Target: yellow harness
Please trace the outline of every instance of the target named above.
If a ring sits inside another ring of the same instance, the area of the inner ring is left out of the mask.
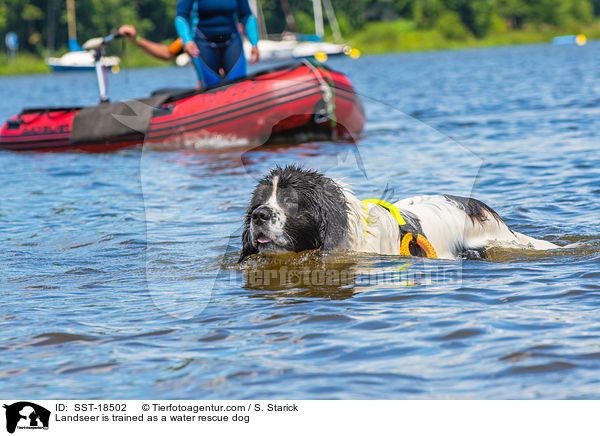
[[[366,205],[370,203],[378,205],[382,207],[388,211],[398,223],[400,227],[401,238],[400,249],[400,255],[406,256],[410,255],[415,257],[419,251],[418,247],[425,253],[425,257],[432,258],[438,258],[435,250],[431,243],[421,234],[414,232],[408,232],[402,228],[408,226],[399,209],[395,206],[387,201],[376,199],[368,199],[361,202]]]

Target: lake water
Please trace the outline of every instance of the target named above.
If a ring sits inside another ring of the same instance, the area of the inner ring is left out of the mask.
[[[190,149],[165,152],[144,149],[105,154],[58,153],[30,154],[0,152],[0,301],[0,396],[13,398],[300,399],[508,399],[600,398],[600,156],[597,137],[600,130],[600,43],[591,43],[583,47],[546,45],[331,59],[330,66],[347,74],[361,95],[367,115],[365,133],[353,143],[322,142],[267,149]],[[398,199],[424,193],[470,194],[494,207],[513,229],[563,245],[576,242],[580,246],[551,253],[493,252],[491,261],[447,261],[397,257],[308,253],[276,260],[259,257],[237,266],[242,219],[255,180],[275,165],[298,162],[350,183],[359,198]],[[0,78],[0,119],[4,120],[24,107],[96,104],[97,94],[93,74],[62,74]],[[126,71],[110,78],[109,93],[113,100],[146,95],[155,88],[194,85],[192,70],[169,67]]]

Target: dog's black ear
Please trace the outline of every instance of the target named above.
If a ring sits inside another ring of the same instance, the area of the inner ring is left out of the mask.
[[[345,207],[341,210],[332,210],[327,207],[321,208],[318,227],[319,231],[320,249],[326,250],[326,251],[338,248],[346,236],[347,234],[347,217],[345,214]],[[339,207],[339,205],[335,205],[335,207]]]
[[[258,249],[253,244],[251,238],[249,226],[249,220],[247,220],[242,235],[242,249],[238,263],[240,263],[248,256],[252,254],[258,254]]]
[[[333,223],[328,220],[332,219],[325,213],[322,217],[322,220],[319,224],[319,238],[321,243],[319,248],[326,251],[333,250],[339,246],[341,242],[346,229],[344,228],[337,227],[337,223]]]
[[[333,241],[328,231],[327,213],[325,209],[320,208],[319,216],[317,217],[318,223],[318,249],[329,250],[333,248],[332,245]]]
[[[319,213],[317,219],[321,246],[319,248],[326,250],[332,250],[338,248],[342,242],[347,237],[348,227],[348,217],[349,211],[343,193],[338,185],[331,180],[328,179],[323,185],[321,190],[319,190],[319,198],[317,203],[319,206]]]

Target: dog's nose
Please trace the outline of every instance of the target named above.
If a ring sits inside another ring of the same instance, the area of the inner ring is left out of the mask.
[[[252,212],[252,221],[253,221],[258,224],[261,224],[271,219],[272,215],[271,209],[265,206],[261,206],[257,208]]]

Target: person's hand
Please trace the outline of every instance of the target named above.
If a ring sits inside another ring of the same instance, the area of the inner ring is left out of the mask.
[[[251,51],[251,55],[250,60],[252,64],[256,64],[259,60],[260,58],[259,51],[257,46],[252,46]]]
[[[200,52],[198,47],[194,41],[190,41],[184,44],[184,51],[192,57],[196,58],[199,57]]]
[[[119,28],[118,32],[119,34],[128,38],[133,42],[135,42],[137,34],[135,27],[131,25],[124,25]]]

